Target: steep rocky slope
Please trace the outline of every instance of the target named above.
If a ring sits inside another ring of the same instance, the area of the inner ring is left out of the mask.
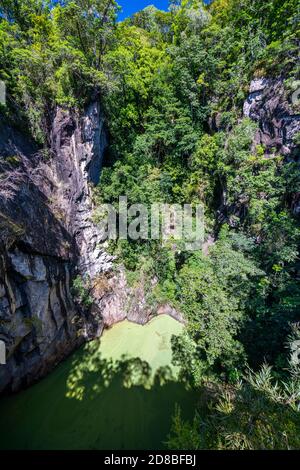
[[[260,144],[264,146],[267,155],[280,154],[289,159],[299,159],[298,149],[294,139],[297,133],[300,132],[300,113],[299,102],[297,93],[287,93],[282,79],[261,78],[253,80],[250,85],[248,98],[244,105],[244,116],[248,117],[258,123],[259,128],[256,134],[255,141],[256,145]]]
[[[300,162],[299,145],[297,141],[297,136],[300,132],[300,122],[299,89],[293,92],[287,90],[286,86],[282,78],[266,78],[253,79],[249,85],[249,91],[248,96],[244,103],[243,110],[243,118],[249,118],[257,124],[257,129],[253,141],[253,151],[259,144],[262,148],[266,158],[272,158],[279,155],[283,157],[285,162]],[[221,196],[221,201],[218,213],[218,221],[223,224],[225,221],[231,226],[235,226],[235,217],[243,218],[245,211],[245,204],[248,202],[241,199],[238,203],[232,204],[228,204],[226,190],[225,188]],[[300,214],[300,194],[296,193],[292,202],[292,209],[295,214]],[[215,119],[210,122],[211,129],[215,131],[219,130],[218,114]]]
[[[107,143],[99,102],[94,102],[87,109],[83,117],[58,108],[54,117],[51,135],[52,149],[46,159],[27,138],[1,120],[1,136],[0,153],[1,157],[0,190],[0,340],[5,341],[7,353],[7,364],[0,367],[0,390],[16,390],[43,375],[84,340],[100,334],[103,327],[103,320],[96,301],[91,312],[85,312],[74,303],[71,293],[72,279],[76,274],[87,275],[93,278],[111,269],[112,259],[100,248],[101,234],[92,221],[91,185],[98,183],[104,151]]]

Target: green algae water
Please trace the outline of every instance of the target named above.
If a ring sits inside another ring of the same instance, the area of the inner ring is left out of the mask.
[[[125,321],[106,331],[100,341],[95,341],[83,347],[58,367],[45,379],[23,392],[0,400],[0,449],[96,449],[115,450],[162,449],[171,427],[172,419],[177,405],[181,407],[183,418],[192,418],[196,400],[196,393],[188,389],[178,379],[178,371],[172,364],[171,339],[173,335],[179,335],[184,327],[170,316],[158,316],[145,326],[141,326]]]

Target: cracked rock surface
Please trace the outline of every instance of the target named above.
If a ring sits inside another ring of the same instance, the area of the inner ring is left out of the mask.
[[[44,375],[85,340],[101,334],[103,327],[103,319],[96,301],[91,312],[87,312],[74,302],[72,294],[72,279],[78,275],[93,278],[112,269],[112,258],[101,248],[101,232],[92,222],[93,211],[91,193],[91,187],[99,182],[103,157],[107,141],[100,104],[96,101],[88,106],[83,116],[58,107],[53,118],[51,133],[51,156],[46,161],[28,137],[4,122],[0,120],[0,339],[6,345],[6,365],[0,367],[0,391],[15,391],[30,384]]]

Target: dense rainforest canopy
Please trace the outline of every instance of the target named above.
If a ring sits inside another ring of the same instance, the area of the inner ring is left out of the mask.
[[[114,0],[64,0],[59,1],[27,0],[0,0],[0,77],[7,85],[8,106],[0,111],[32,135],[43,151],[45,158],[52,158],[49,149],[49,127],[55,105],[82,110],[91,99],[99,96],[105,111],[110,144],[100,182],[94,193],[95,205],[105,202],[117,204],[119,196],[127,195],[129,203],[201,203],[205,206],[206,231],[215,241],[208,254],[160,245],[159,241],[116,241],[109,246],[126,269],[129,282],[137,284],[142,276],[148,286],[148,301],[152,303],[167,302],[183,313],[188,322],[184,336],[174,342],[174,359],[182,368],[182,375],[195,386],[208,385],[210,406],[200,414],[196,409],[194,424],[182,422],[179,411],[175,418],[169,444],[173,448],[239,448],[300,448],[299,417],[300,384],[299,365],[293,354],[293,346],[300,338],[297,322],[300,318],[299,220],[292,210],[291,201],[300,190],[300,173],[297,161],[287,161],[275,150],[271,157],[266,155],[262,145],[253,146],[257,124],[243,116],[243,103],[247,97],[250,81],[255,77],[280,77],[287,90],[299,77],[299,0],[215,0],[208,6],[199,0],[173,0],[167,13],[150,6],[123,22],[117,23],[118,5]],[[153,291],[151,281],[155,277],[158,281]]]

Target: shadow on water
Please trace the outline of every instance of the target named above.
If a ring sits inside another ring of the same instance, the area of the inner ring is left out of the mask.
[[[0,448],[7,449],[133,449],[163,449],[165,441],[170,430],[172,418],[177,404],[181,407],[183,417],[191,419],[196,400],[196,392],[190,389],[186,383],[177,382],[170,367],[162,367],[154,372],[148,363],[138,358],[130,359],[124,357],[116,361],[101,358],[98,342],[93,342],[84,347],[56,369],[49,377],[27,390],[15,396],[2,399],[0,403],[0,421],[1,431]]]

